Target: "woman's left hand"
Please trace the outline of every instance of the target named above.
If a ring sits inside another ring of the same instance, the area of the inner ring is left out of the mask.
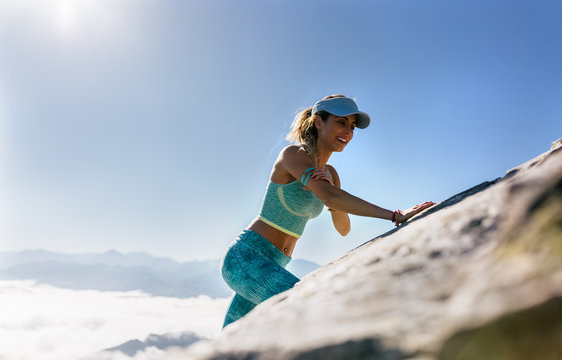
[[[334,187],[334,183],[330,172],[328,168],[326,167],[322,167],[324,168],[317,168],[312,171],[310,176],[310,180],[325,180],[329,182]],[[310,190],[306,187],[303,187],[304,190]]]

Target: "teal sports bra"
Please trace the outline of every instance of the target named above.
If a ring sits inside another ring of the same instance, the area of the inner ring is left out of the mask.
[[[270,181],[268,185],[261,210],[259,215],[259,219],[269,225],[287,234],[297,238],[301,236],[308,220],[319,216],[324,206],[321,200],[311,191],[302,189],[309,181],[313,168],[309,168],[303,174],[300,181],[296,180],[287,184],[277,184]]]

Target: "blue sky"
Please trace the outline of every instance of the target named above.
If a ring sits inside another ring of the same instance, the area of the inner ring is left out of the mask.
[[[39,248],[65,252],[144,251],[181,260],[219,258],[227,244],[257,215],[271,168],[296,112],[328,94],[345,94],[356,99],[361,109],[371,114],[372,126],[358,132],[345,151],[334,155],[330,161],[339,171],[344,190],[389,209],[405,208],[427,200],[440,201],[481,182],[503,176],[506,171],[549,149],[551,142],[562,137],[562,8],[560,1],[262,1],[10,0],[0,2],[0,251]],[[326,211],[308,225],[292,256],[326,263],[392,227],[386,220],[352,217],[352,233],[343,239],[333,229]]]

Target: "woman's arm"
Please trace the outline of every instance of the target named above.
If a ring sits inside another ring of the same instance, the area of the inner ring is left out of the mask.
[[[308,190],[310,190],[329,208],[334,210],[361,216],[375,217],[390,220],[392,219],[393,212],[382,208],[368,202],[350,194],[343,190],[333,186],[328,181],[318,180],[311,178],[307,185]],[[289,172],[293,178],[299,179],[306,170],[314,166],[308,154],[302,149],[293,145],[286,148],[282,151],[278,160],[279,164]]]
[[[393,218],[393,211],[377,206],[351,194],[337,187],[333,186],[328,181],[310,179],[306,187],[313,192],[328,208],[345,213],[361,216],[372,217],[390,220]],[[299,179],[308,168],[313,167],[312,161],[305,151],[294,146],[289,146],[281,154],[280,161],[284,168],[295,178]],[[432,201],[423,204],[415,206],[406,212],[399,213],[399,221],[403,222],[425,209],[433,205]]]

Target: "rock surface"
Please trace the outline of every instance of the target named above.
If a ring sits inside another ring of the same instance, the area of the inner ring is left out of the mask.
[[[551,150],[508,172],[505,177],[478,185],[431,208],[401,226],[366,243],[337,260],[311,273],[289,291],[278,295],[261,304],[244,318],[226,328],[218,338],[194,345],[183,355],[190,359],[299,359],[562,359],[562,138],[553,144]]]

